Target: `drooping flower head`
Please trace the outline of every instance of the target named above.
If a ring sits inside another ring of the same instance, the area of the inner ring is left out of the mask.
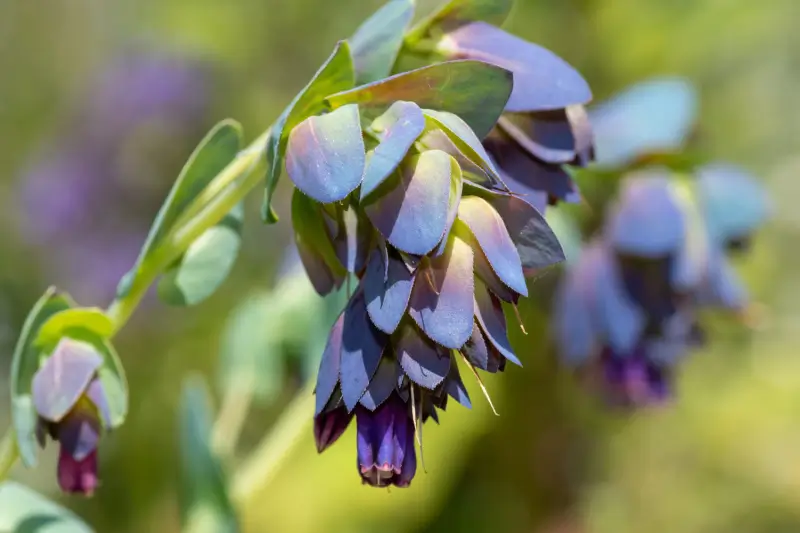
[[[40,444],[44,448],[46,435],[59,442],[58,483],[65,492],[91,495],[98,485],[97,450],[103,430],[111,427],[111,413],[106,392],[98,376],[103,360],[92,345],[64,337],[33,377],[32,388],[33,403],[39,418],[36,434]]]

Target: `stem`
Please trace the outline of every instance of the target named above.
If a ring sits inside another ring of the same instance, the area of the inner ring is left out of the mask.
[[[5,434],[0,442],[0,481],[4,480],[8,475],[11,469],[14,465],[19,456],[18,450],[13,429],[10,425]]]
[[[312,378],[297,394],[291,403],[284,411],[275,425],[237,469],[231,482],[230,493],[234,505],[241,509],[249,496],[253,495],[260,488],[269,484],[279,471],[285,459],[302,437],[313,419],[314,401],[313,392],[316,380]]]
[[[229,457],[233,455],[253,398],[253,381],[252,377],[246,381],[229,388],[224,397],[213,428],[211,440],[213,448],[217,454],[223,457]]]

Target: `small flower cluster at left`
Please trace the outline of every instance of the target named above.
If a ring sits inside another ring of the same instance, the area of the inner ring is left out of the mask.
[[[58,484],[65,492],[91,495],[99,485],[97,453],[102,434],[119,426],[127,414],[127,386],[122,366],[109,341],[114,325],[100,309],[75,307],[69,296],[50,288],[35,305],[28,317],[15,351],[11,374],[13,418],[17,449],[26,466],[34,466],[37,461],[37,445],[44,447],[48,435],[60,445],[57,473]]]

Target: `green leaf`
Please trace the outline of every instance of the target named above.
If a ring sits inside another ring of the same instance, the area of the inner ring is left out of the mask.
[[[319,204],[296,189],[292,198],[292,221],[298,244],[308,248],[320,257],[336,277],[344,277],[347,272],[345,267],[338,258],[324,219],[324,214]]]
[[[451,113],[424,109],[423,112],[426,118],[428,130],[441,129],[457,149],[452,152],[445,150],[457,160],[465,156],[475,167],[476,165],[493,186],[505,187],[497,171],[493,165],[479,138],[461,118]],[[483,184],[486,179],[478,181]],[[471,168],[468,164],[464,167]],[[437,145],[437,149],[443,149]]]
[[[64,331],[78,327],[91,331],[101,338],[108,338],[114,333],[114,324],[101,308],[76,308],[62,311],[53,315],[42,324],[34,342],[37,347],[54,346],[64,335]]]
[[[210,440],[212,425],[212,416],[208,391],[202,379],[198,377],[188,378],[183,387],[180,424],[181,520],[184,530],[224,533],[238,531],[237,519],[226,489],[226,477],[220,462],[211,449]]]
[[[435,38],[464,24],[477,21],[482,21],[499,27],[505,22],[513,6],[514,0],[450,0],[439,9],[420,21],[407,33],[406,42],[412,46],[421,39],[427,36]]]
[[[69,533],[91,533],[94,531],[78,517],[70,511],[60,506],[28,488],[12,481],[7,481],[0,484],[0,531],[4,532]]]
[[[190,204],[227,165],[237,157],[242,145],[242,128],[235,120],[227,119],[215,125],[196,148],[183,168],[168,196],[157,215],[135,265],[123,279],[118,288],[118,297],[124,297],[131,288],[143,264],[152,252],[172,229],[176,222]]]
[[[372,120],[384,112],[390,105],[399,100],[416,102],[420,107],[453,113],[465,121],[480,140],[486,136],[502,113],[512,89],[512,73],[502,68],[482,61],[468,60],[457,60],[439,63],[396,75],[386,79],[328,96],[327,102],[334,109],[348,104],[359,103],[363,119]]]
[[[356,75],[356,83],[362,84],[379,80],[386,77],[390,74],[402,46],[405,32],[414,16],[414,0],[390,0],[363,23],[349,40],[351,46]]]
[[[40,350],[33,344],[41,327],[50,317],[71,307],[70,302],[61,294],[57,293],[55,287],[50,287],[34,305],[25,321],[14,351],[11,368],[10,383],[12,421],[16,436],[17,444],[23,463],[30,468],[37,464],[37,453],[38,449],[35,437],[37,418],[31,395],[31,385],[33,377],[39,366],[39,358]]]
[[[267,150],[268,170],[267,168],[265,197],[262,206],[262,219],[267,223],[274,223],[279,220],[271,206],[272,198],[283,168],[285,154],[289,134],[295,126],[310,116],[317,114],[326,109],[325,96],[350,89],[355,85],[355,73],[349,44],[345,41],[340,41],[330,56],[302,91],[297,94],[273,127],[268,141]]]
[[[240,248],[244,209],[243,204],[238,204],[222,221],[207,230],[191,244],[179,261],[170,268],[158,282],[158,296],[166,303],[177,306],[194,305],[208,298],[225,281],[235,262]]]

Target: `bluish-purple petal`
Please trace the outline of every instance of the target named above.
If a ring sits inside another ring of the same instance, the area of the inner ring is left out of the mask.
[[[379,331],[371,322],[367,313],[363,292],[358,291],[351,299],[344,313],[344,321],[342,333],[342,341],[340,371],[340,382],[343,400],[349,412],[355,407],[367,388],[371,379],[378,367],[387,339],[386,335]]]
[[[386,401],[394,390],[397,378],[398,366],[397,360],[393,357],[384,355],[381,360],[377,370],[372,378],[368,387],[365,393],[359,403],[373,412]]]
[[[364,292],[369,316],[375,326],[385,333],[390,334],[394,332],[407,309],[415,278],[409,271],[404,262],[390,255],[384,259],[380,250],[376,248],[370,256],[363,282]],[[388,260],[388,265],[384,265],[384,260]]]
[[[450,366],[450,352],[426,338],[417,329],[413,324],[404,324],[395,345],[395,349],[400,365],[410,380],[423,387],[432,390],[442,382],[448,374]]]
[[[500,300],[488,291],[485,285],[481,281],[476,281],[474,297],[474,311],[476,319],[488,341],[503,357],[521,367],[521,363],[515,354],[507,336],[507,330],[505,317]]]
[[[339,380],[342,350],[345,313],[342,312],[332,327],[328,337],[327,343],[323,352],[318,373],[315,393],[316,399],[315,416],[320,414],[323,410],[328,402]]]

